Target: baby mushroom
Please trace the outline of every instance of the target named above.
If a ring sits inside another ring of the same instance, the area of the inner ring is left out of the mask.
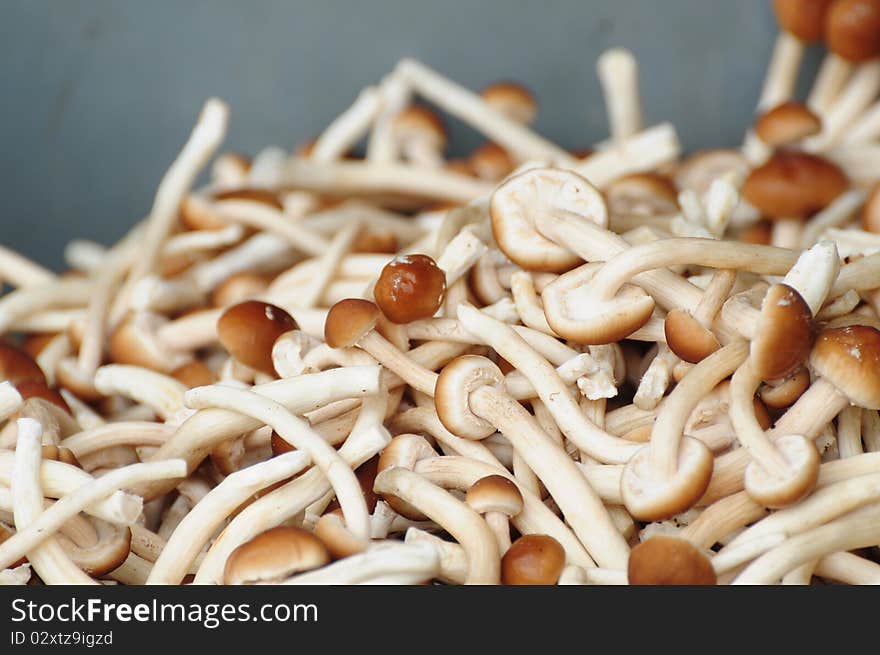
[[[312,534],[301,528],[282,526],[265,531],[235,549],[227,559],[224,572],[224,583],[231,585],[270,583],[277,582],[298,573],[318,568],[330,562],[330,556],[324,544]]]
[[[754,127],[756,133],[766,145],[773,147],[787,146],[798,142],[819,132],[822,126],[821,119],[806,106],[796,101],[787,101],[770,109],[756,120]]]
[[[440,168],[444,165],[443,154],[447,140],[446,131],[438,115],[426,107],[419,105],[413,105],[400,112],[393,121],[393,134],[398,142],[401,154],[415,165],[431,168]]]
[[[494,533],[498,542],[500,553],[504,554],[510,546],[510,537],[509,520],[519,514],[523,507],[523,497],[517,486],[506,477],[499,475],[492,475],[481,479],[474,483],[468,491],[466,497],[466,502],[482,515]]]
[[[386,317],[393,322],[401,324],[432,317],[442,304],[446,288],[446,279],[444,271],[440,269],[430,256],[419,254],[414,254],[397,257],[384,266],[374,289],[374,297],[378,306]]]
[[[529,534],[521,537],[514,542],[503,556],[502,563],[502,582],[506,585],[556,585],[565,565],[565,553],[561,545],[552,537],[541,534]]]
[[[523,85],[516,82],[504,80],[493,83],[483,88],[480,93],[484,101],[492,108],[518,123],[527,125],[533,123],[536,117],[538,108],[535,98],[531,91]]]
[[[217,322],[217,334],[221,343],[235,359],[249,367],[275,377],[275,372],[272,360],[272,348],[275,341],[281,334],[298,328],[296,322],[286,311],[274,305],[254,300],[248,300],[233,306],[224,311]]]
[[[634,585],[713,585],[717,584],[716,574],[711,562],[704,554],[687,540],[667,535],[655,535],[633,548],[630,555],[627,572],[629,584]]]

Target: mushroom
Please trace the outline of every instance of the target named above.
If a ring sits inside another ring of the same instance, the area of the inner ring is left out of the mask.
[[[630,585],[717,585],[716,574],[708,557],[686,540],[666,535],[656,535],[640,543],[632,549],[627,568],[627,577]]]
[[[272,347],[277,338],[282,334],[298,327],[293,318],[284,310],[274,305],[250,299],[226,309],[217,321],[217,334],[221,343],[235,359],[249,367],[272,376],[276,375],[272,360]]]
[[[718,339],[712,331],[712,323],[736,282],[736,272],[730,269],[722,269],[715,272],[700,301],[692,312],[679,308],[670,309],[664,321],[664,332],[669,349],[686,362],[697,363],[721,347]]]
[[[502,583],[506,585],[555,585],[558,581],[565,564],[565,553],[561,545],[549,535],[531,534],[518,538],[509,548],[502,558]]]
[[[480,95],[485,102],[496,111],[521,124],[528,125],[533,123],[537,115],[538,106],[533,93],[527,88],[518,82],[507,80],[490,83],[480,91]]]
[[[398,150],[404,157],[415,165],[428,168],[442,168],[444,163],[443,154],[447,141],[446,130],[439,116],[425,106],[417,105],[412,105],[402,111],[395,117],[393,127],[393,134],[398,143]]]
[[[768,147],[775,148],[793,144],[818,133],[822,127],[822,120],[806,106],[798,102],[789,100],[773,107],[762,114],[756,120],[754,126],[755,133]]]
[[[237,548],[229,557],[226,563],[224,573],[224,583],[234,585],[268,583],[276,583],[294,574],[318,568],[328,563],[330,558],[325,546],[318,538],[303,529],[289,526],[281,526],[265,531]]]
[[[685,423],[707,388],[711,389],[734,371],[746,359],[748,347],[743,341],[734,341],[705,358],[694,367],[676,387],[659,410],[652,430],[650,443],[639,450],[626,464],[620,484],[622,497],[629,512],[637,519],[654,521],[670,517],[691,507],[703,494],[712,476],[713,460],[711,452],[700,442],[683,434]]]
[[[522,495],[517,486],[506,477],[499,475],[494,475],[481,478],[467,491],[466,502],[479,513],[483,515],[496,537],[500,552],[503,556],[510,546],[510,533],[508,521],[522,511],[523,501]]]
[[[445,366],[437,381],[435,400],[439,419],[451,432],[465,438],[482,439],[494,433],[496,428],[503,433],[546,487],[578,536],[600,565],[620,564],[625,558],[628,549],[599,498],[565,451],[544,432],[533,417],[501,388],[503,375],[496,365],[486,358],[466,354]]]
[[[389,262],[382,270],[373,291],[376,303],[386,317],[394,323],[402,324],[432,317],[442,304],[447,284],[445,273],[430,256],[418,254],[398,256]]]

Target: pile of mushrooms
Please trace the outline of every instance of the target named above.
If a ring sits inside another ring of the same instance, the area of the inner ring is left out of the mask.
[[[292,153],[272,146],[251,157],[221,151],[230,111],[218,98],[207,101],[187,142],[162,179],[149,214],[112,247],[81,239],[68,245],[61,275],[0,247],[0,279],[10,288],[0,303],[0,583],[14,584],[880,584],[880,0],[775,1],[780,32],[756,114],[741,146],[684,154],[672,124],[643,125],[636,58],[623,48],[607,51],[597,61],[611,137],[585,152],[568,151],[532,129],[539,105],[524,85],[499,81],[476,94],[410,58],[366,90],[316,138]],[[487,139],[470,157],[448,159],[443,115],[462,121]],[[829,53],[807,99],[793,97],[801,54],[814,41],[824,41]],[[194,186],[207,166],[210,182]]]

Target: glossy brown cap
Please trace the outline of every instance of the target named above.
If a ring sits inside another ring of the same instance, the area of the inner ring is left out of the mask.
[[[788,101],[774,107],[757,118],[754,125],[754,129],[759,138],[766,144],[772,147],[776,147],[794,144],[808,137],[819,133],[822,128],[821,118],[815,114],[804,104],[794,101]]]
[[[717,577],[709,559],[688,541],[677,537],[662,535],[656,535],[635,546],[630,553],[627,572],[629,583],[633,585],[717,585]]]
[[[794,218],[806,218],[821,210],[849,188],[849,180],[838,166],[821,157],[802,152],[788,151],[777,151],[767,162],[752,171],[746,179],[742,189],[744,198],[770,219]]]
[[[880,330],[862,324],[823,330],[817,337],[808,362],[816,374],[826,379],[853,403],[866,409],[880,409]]]
[[[527,534],[513,542],[502,558],[501,567],[501,580],[504,585],[555,585],[565,565],[565,551],[558,541],[548,535],[538,534]]]
[[[842,58],[855,62],[863,62],[880,55],[880,0],[836,0],[828,12],[825,27],[825,37],[827,48]]]
[[[204,363],[198,360],[194,360],[175,369],[170,373],[171,377],[177,380],[189,388],[192,388],[214,384],[218,379],[217,375]]]
[[[45,384],[46,380],[44,373],[34,359],[23,350],[11,344],[0,341],[0,381],[7,380],[14,384],[20,382],[33,381]]]
[[[785,408],[791,406],[806,390],[810,384],[810,377],[808,369],[802,366],[783,378],[770,383],[762,384],[759,390],[759,396],[764,404],[772,408]]]
[[[667,344],[674,354],[685,361],[691,363],[697,363],[720,348],[720,344],[713,332],[702,325],[686,310],[677,308],[669,311],[664,322],[664,330]]]
[[[470,170],[479,178],[493,181],[497,181],[502,179],[515,169],[516,163],[505,149],[493,142],[485,142],[472,153],[468,161]]]
[[[814,333],[810,308],[796,290],[784,284],[775,284],[768,289],[763,301],[755,338],[751,342],[750,357],[756,372],[763,379],[770,380],[785,377],[806,361],[813,343]]]
[[[330,562],[330,555],[322,542],[312,534],[300,528],[283,526],[265,531],[237,548],[231,553],[225,565],[224,578],[225,584],[235,585],[277,581],[298,573],[321,567]]]
[[[538,108],[536,100],[532,92],[520,83],[505,80],[493,83],[483,88],[480,93],[485,102],[497,111],[501,112],[509,118],[523,124],[530,124],[536,119]]]
[[[299,328],[296,323],[286,311],[272,304],[251,300],[234,305],[226,310],[217,321],[217,332],[219,341],[234,358],[247,366],[270,375],[275,375],[271,354],[274,342],[282,333]]]
[[[345,348],[353,346],[365,335],[374,329],[380,317],[380,311],[377,305],[367,300],[351,298],[339,301],[330,309],[325,321],[324,334],[325,343],[333,348]]]
[[[823,35],[827,10],[834,0],[774,0],[773,5],[777,20],[782,30],[790,33],[806,44],[820,40]]]
[[[863,229],[870,232],[876,233],[880,233],[880,181],[873,186],[868,195],[864,204],[861,217]]]
[[[502,513],[509,518],[516,516],[523,510],[523,497],[517,485],[506,477],[499,475],[492,475],[477,480],[468,490],[466,496],[466,502],[476,511],[481,514],[492,512]]]
[[[431,257],[421,254],[414,254],[396,257],[383,268],[374,288],[374,297],[383,314],[392,322],[401,324],[432,317],[443,303],[446,287],[446,277],[444,272]]]
[[[380,456],[376,455],[365,462],[355,470],[355,474],[363,493],[367,508],[370,513],[374,511],[379,495],[374,491],[373,487],[378,470]],[[339,502],[335,499],[327,506],[326,512],[330,512],[340,508]]]

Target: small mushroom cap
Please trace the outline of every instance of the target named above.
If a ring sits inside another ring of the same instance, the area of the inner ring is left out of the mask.
[[[493,234],[498,246],[510,260],[528,270],[537,271],[562,272],[571,269],[580,262],[580,258],[565,248],[544,237],[536,230],[535,222],[542,215],[557,213],[574,214],[604,227],[608,224],[607,210],[601,194],[585,179],[571,171],[546,168],[534,168],[513,176],[496,188],[490,198],[489,209]]]
[[[863,207],[861,216],[863,228],[867,231],[876,233],[880,233],[880,181],[871,188]]]
[[[483,439],[495,433],[495,428],[491,423],[476,415],[471,411],[469,400],[470,394],[478,388],[487,384],[495,386],[503,384],[504,377],[499,367],[489,359],[475,355],[464,355],[453,360],[446,365],[439,374],[435,388],[435,404],[438,418],[447,430],[460,437],[473,440]]]
[[[468,490],[466,496],[466,502],[479,513],[497,512],[505,515],[510,518],[519,514],[523,507],[523,498],[518,486],[506,477],[499,475],[490,475],[476,481]]]
[[[746,179],[742,189],[743,197],[762,212],[769,219],[806,218],[825,207],[849,188],[849,182],[843,171],[836,165],[821,157],[803,152],[789,151],[777,151],[767,162],[753,170]]]
[[[431,257],[423,254],[412,254],[396,257],[384,266],[374,288],[374,297],[378,306],[386,317],[394,323],[403,324],[432,317],[443,303],[446,287],[446,277],[444,272]]]
[[[379,465],[380,456],[376,455],[362,464],[354,471],[364,496],[368,511],[372,513],[380,496],[375,492],[373,488]],[[327,507],[326,512],[334,511],[340,507],[338,500],[334,499]]]
[[[399,113],[395,119],[393,129],[396,136],[402,140],[424,140],[430,142],[437,150],[441,150],[445,147],[447,140],[446,130],[442,120],[435,112],[423,105],[411,105]]]
[[[756,461],[751,461],[747,467],[744,476],[744,484],[747,494],[756,502],[764,507],[779,508],[794,504],[811,492],[815,485],[819,475],[820,457],[817,449],[813,442],[800,435],[786,435],[774,441],[774,447],[778,450],[789,465],[788,475],[780,477],[767,471]]]
[[[801,367],[783,378],[771,383],[764,383],[759,390],[759,396],[764,404],[772,408],[786,408],[792,405],[806,390],[810,384],[810,376],[807,368]]]
[[[764,379],[775,379],[785,377],[806,361],[813,343],[814,333],[810,308],[796,290],[784,284],[775,284],[768,289],[763,301],[756,336],[751,342],[750,357],[757,373]]]
[[[330,562],[330,556],[324,544],[312,534],[301,528],[282,526],[265,531],[237,548],[231,553],[225,565],[224,578],[225,584],[234,585],[276,581],[297,573],[321,567]]]
[[[494,181],[500,180],[514,170],[516,165],[514,161],[506,150],[494,142],[485,142],[472,153],[468,160],[470,169],[478,178]]]
[[[296,322],[286,311],[274,305],[260,301],[250,300],[234,305],[223,312],[217,322],[217,332],[219,341],[234,358],[249,367],[270,375],[275,375],[271,354],[274,341],[283,333],[297,328]]]
[[[502,558],[501,567],[501,580],[504,585],[555,585],[565,565],[565,551],[559,542],[552,537],[542,534],[527,534],[513,542]]]
[[[695,152],[684,160],[676,170],[674,178],[676,186],[680,189],[685,189],[700,193],[707,192],[713,181],[731,172],[741,179],[745,178],[752,167],[741,151],[737,149],[712,149]]]
[[[338,301],[329,311],[325,321],[324,334],[325,341],[331,348],[345,348],[353,346],[365,335],[375,328],[380,316],[380,310],[375,304],[367,300],[351,298]]]
[[[411,470],[420,459],[436,456],[436,454],[425,439],[419,435],[411,434],[400,434],[391,439],[380,454],[377,464],[376,474],[394,467],[403,467]],[[400,515],[413,521],[423,521],[428,518],[411,504],[392,494],[381,494],[387,504]]]
[[[171,376],[189,388],[192,388],[214,384],[218,379],[216,374],[204,363],[198,360],[194,360],[175,369],[170,374]]]
[[[46,380],[44,373],[37,363],[24,350],[5,342],[0,342],[0,381],[7,380],[14,384],[18,382],[33,381],[45,384]]]
[[[667,344],[676,356],[690,363],[697,363],[720,348],[720,344],[713,332],[702,325],[686,310],[676,308],[669,311],[664,322],[664,330]]]
[[[767,111],[756,120],[754,126],[755,132],[764,143],[772,147],[777,147],[793,144],[805,138],[820,133],[822,126],[821,118],[815,114],[804,104],[794,101],[787,101]]]
[[[654,521],[666,519],[690,508],[704,494],[711,478],[714,461],[712,453],[702,442],[690,437],[684,437],[679,444],[677,472],[669,479],[654,469],[651,461],[650,444],[638,450],[625,466],[621,480],[621,492],[626,508],[635,519],[642,521]]]
[[[826,379],[853,403],[866,409],[880,409],[880,331],[872,327],[864,325],[853,325],[823,330],[817,337],[809,360],[810,365],[816,374]]]
[[[684,539],[667,535],[655,535],[634,547],[630,553],[628,564],[628,581],[632,585],[717,585],[717,577],[710,561],[700,550]]]
[[[835,0],[828,13],[825,25],[825,37],[827,48],[842,58],[855,62],[863,62],[880,54],[880,0]]]
[[[780,26],[785,31],[790,33],[806,44],[820,40],[823,34],[827,10],[834,0],[774,0],[773,4],[775,13]]]
[[[562,337],[583,344],[608,344],[624,339],[649,321],[655,306],[655,300],[641,288],[632,284],[624,284],[611,300],[598,299],[590,286],[590,281],[601,268],[602,264],[593,263],[583,265],[562,275],[545,287],[541,294],[546,318],[551,328]]]
[[[654,172],[643,172],[625,176],[610,183],[604,190],[606,201],[611,214],[627,214],[650,215],[671,214],[678,211],[677,190],[669,178]]]
[[[536,100],[532,92],[520,83],[505,80],[496,82],[485,87],[481,92],[482,99],[493,108],[513,120],[523,124],[530,124],[536,119],[538,108]]]

